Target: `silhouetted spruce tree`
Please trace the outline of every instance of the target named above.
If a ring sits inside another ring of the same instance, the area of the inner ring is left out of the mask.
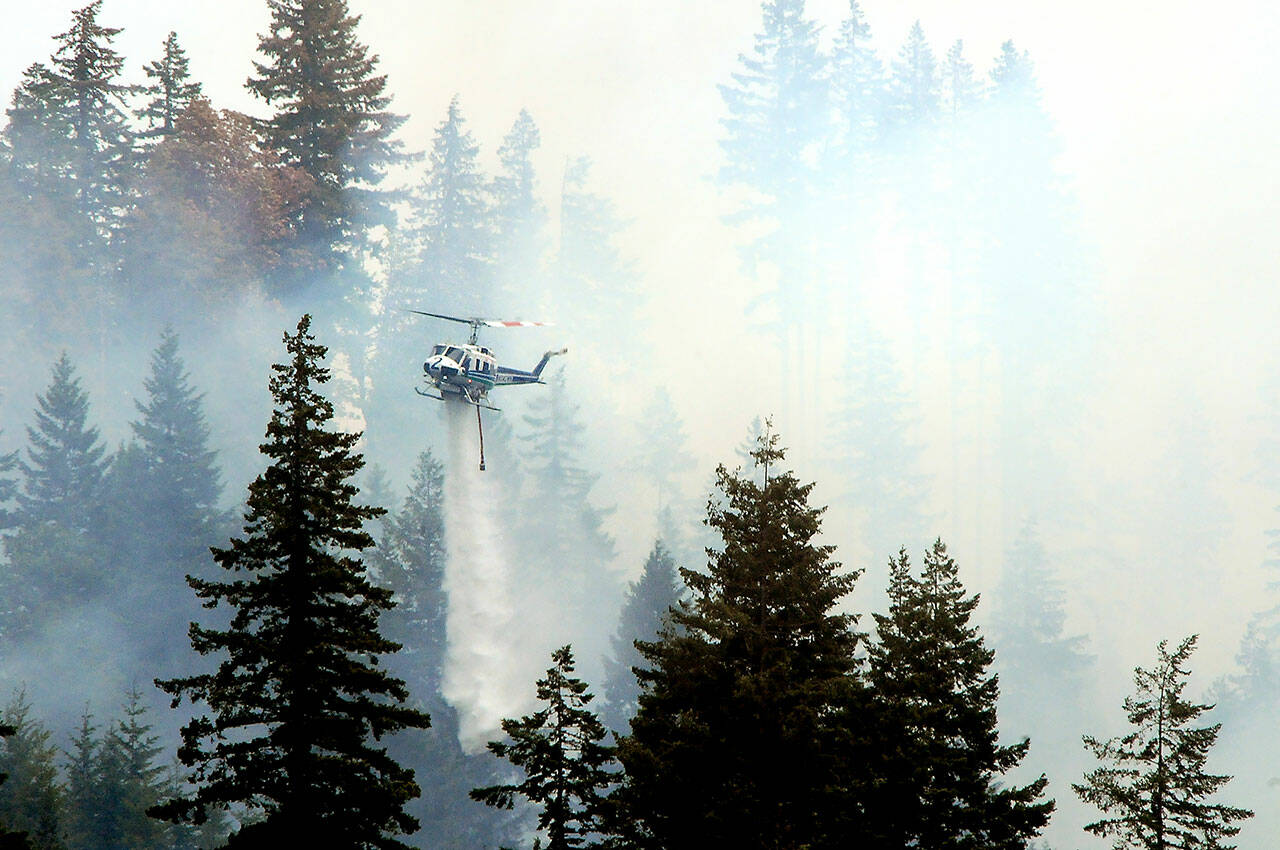
[[[895,130],[925,130],[937,120],[941,111],[941,92],[936,59],[927,41],[921,23],[916,20],[891,67],[888,116],[891,128]]]
[[[673,848],[735,847],[744,848],[824,846],[838,841],[827,830],[850,803],[840,792],[848,766],[838,764],[835,747],[844,734],[831,725],[836,710],[857,686],[855,617],[835,609],[851,590],[858,574],[846,572],[831,557],[834,548],[815,543],[823,510],[807,504],[813,484],[801,484],[791,472],[778,469],[785,456],[773,434],[764,435],[752,454],[763,481],[720,467],[717,474],[723,500],[709,504],[707,523],[723,536],[723,549],[711,552],[706,573],[680,569],[693,598],[671,613],[671,624],[657,641],[636,643],[646,662],[639,675],[642,690],[630,737],[619,741],[619,758],[625,769],[625,785],[617,791],[625,820],[635,825],[639,846]]]
[[[243,537],[232,539],[228,548],[214,550],[214,559],[234,577],[224,582],[188,579],[206,606],[229,605],[233,617],[225,631],[191,625],[192,646],[199,654],[223,654],[217,672],[157,682],[178,704],[184,696],[208,707],[183,728],[179,759],[190,768],[194,794],[170,799],[152,811],[164,819],[201,823],[208,808],[242,807],[258,819],[233,835],[228,847],[297,845],[389,848],[405,846],[392,836],[418,828],[402,807],[420,792],[411,772],[397,764],[377,741],[404,728],[426,728],[428,715],[404,705],[409,695],[404,683],[381,669],[380,657],[400,649],[378,632],[378,617],[394,605],[391,590],[371,583],[358,554],[373,543],[363,524],[384,511],[352,502],[358,491],[351,479],[364,464],[353,448],[360,436],[330,430],[334,407],[317,389],[331,378],[322,361],[326,351],[310,333],[311,316],[302,316],[295,334],[284,337],[288,361],[274,366],[270,386],[275,406],[261,450],[272,462],[249,487]]]
[[[147,810],[173,793],[175,788],[167,769],[158,761],[163,752],[141,699],[141,693],[133,689],[127,693],[122,716],[112,723],[103,738],[99,753],[99,780],[104,791],[103,802],[95,813],[102,839],[100,847],[137,848],[141,850],[164,850],[174,843],[180,829],[149,816]]]
[[[32,850],[60,850],[62,793],[56,763],[56,748],[50,743],[51,733],[31,715],[32,707],[24,692],[18,692],[0,713],[0,723],[15,730],[0,741],[0,772],[8,777],[0,788],[0,824],[25,833]]]
[[[590,181],[590,158],[576,157],[567,162],[561,184],[560,207],[560,236],[553,289],[558,295],[556,309],[571,322],[594,324],[607,321],[615,325],[608,347],[601,351],[601,356],[617,356],[626,352],[641,325],[636,313],[639,302],[636,271],[619,249],[617,241],[626,228],[626,221],[621,219],[612,201],[592,188]]]
[[[860,317],[850,319],[845,345],[844,367],[836,394],[836,410],[829,420],[828,429],[840,499],[857,512],[861,540],[872,552],[882,552],[906,540],[918,539],[923,527],[928,482],[921,470],[921,446],[912,439],[919,417],[887,339],[871,323]]]
[[[73,188],[63,172],[71,157],[71,130],[67,115],[52,102],[53,74],[45,64],[35,63],[26,69],[6,111],[8,120],[0,131],[1,166],[0,197],[7,213],[0,218],[0,267],[4,276],[3,299],[12,319],[13,351],[28,351],[35,340],[25,328],[38,329],[42,340],[54,331],[82,335],[95,303],[88,297],[93,275],[81,246],[90,240],[92,227],[78,215]],[[82,302],[66,300],[73,294],[86,299]]]
[[[547,212],[536,193],[536,178],[532,157],[540,145],[540,133],[529,113],[522,109],[498,150],[501,169],[489,184],[493,225],[493,246],[495,281],[494,299],[505,315],[528,315],[540,307],[543,253],[547,250],[546,234]]]
[[[397,605],[382,617],[382,629],[388,637],[405,648],[389,661],[399,667],[405,679],[414,682],[418,693],[429,699],[437,699],[440,693],[447,639],[446,631],[447,597],[444,586],[446,555],[444,531],[444,492],[445,480],[443,464],[428,450],[419,454],[407,493],[399,510],[384,519],[377,547],[368,558],[369,565],[376,568],[379,581],[394,592]]]
[[[64,832],[63,842],[67,850],[96,850],[107,845],[109,838],[102,826],[102,816],[109,803],[108,794],[105,786],[100,757],[102,742],[90,713],[86,710],[81,719],[80,727],[71,739],[71,748],[67,754],[61,825]]]
[[[682,502],[678,479],[694,467],[696,461],[687,450],[687,440],[681,420],[665,388],[657,389],[642,412],[638,425],[640,434],[639,445],[634,461],[635,467],[655,486],[656,506],[660,513],[664,507]]]
[[[29,443],[26,460],[19,462],[23,475],[23,489],[17,496],[16,529],[2,540],[9,566],[0,573],[0,628],[10,639],[28,636],[75,607],[97,598],[107,585],[106,558],[102,537],[104,452],[96,427],[87,426],[89,402],[65,353],[54,363],[52,380],[47,392],[37,398],[35,425],[27,428]]]
[[[17,520],[11,507],[17,493],[17,481],[12,477],[18,466],[18,453],[16,450],[5,454],[0,454],[0,531],[10,528]]]
[[[941,89],[941,100],[943,108],[950,121],[954,122],[977,107],[981,100],[982,91],[975,75],[974,68],[964,55],[964,42],[958,39],[948,50],[941,71],[942,84]]]
[[[588,496],[599,476],[587,470],[583,465],[585,427],[579,418],[579,407],[569,397],[564,368],[560,368],[548,377],[549,389],[528,403],[529,413],[523,416],[528,430],[524,437],[530,464],[527,474],[528,488],[521,519],[530,531],[546,542],[536,555],[543,569],[558,577],[563,586],[571,589],[568,601],[579,611],[584,605],[598,606],[615,592],[603,568],[614,557],[613,539],[603,530],[602,520],[608,511],[595,508]]]
[[[91,227],[83,231],[81,250],[100,276],[109,272],[112,263],[106,252],[110,231],[115,229],[127,201],[128,178],[134,165],[133,132],[129,129],[125,99],[134,89],[119,81],[125,60],[110,45],[123,29],[102,26],[97,19],[103,0],[95,0],[72,13],[72,28],[53,37],[57,44],[44,85],[34,93],[46,101],[37,111],[54,120],[42,139],[61,129],[71,132],[66,144],[44,152],[46,157],[64,156],[65,161],[50,161],[44,171],[67,179],[80,218]]]
[[[134,440],[119,453],[107,477],[107,489],[114,494],[129,494],[127,498],[116,497],[109,506],[111,545],[118,572],[129,588],[118,600],[135,641],[135,649],[154,668],[182,655],[172,639],[197,613],[183,582],[187,574],[205,575],[209,547],[229,528],[229,519],[218,507],[221,485],[213,451],[208,448],[209,429],[202,408],[202,395],[190,386],[183,359],[178,355],[178,337],[167,329],[152,355],[150,374],[144,379],[145,401],[134,402],[142,418],[131,423]]]
[[[144,71],[150,83],[141,88],[141,93],[149,98],[144,107],[137,112],[138,117],[147,122],[149,131],[146,135],[163,138],[176,133],[176,117],[190,106],[193,101],[202,95],[201,83],[191,81],[187,56],[178,41],[176,32],[171,31],[164,42],[162,57],[144,66]]]
[[[866,194],[867,187],[858,183],[869,179],[869,156],[884,117],[886,80],[883,65],[871,45],[870,28],[857,0],[850,0],[850,14],[841,24],[832,53],[830,77],[832,104],[837,116],[833,149],[839,171],[855,181],[848,191],[857,194]]]
[[[546,707],[519,719],[503,719],[502,726],[508,740],[490,742],[487,747],[496,756],[508,761],[524,775],[519,783],[476,788],[471,793],[472,798],[501,809],[513,809],[517,795],[539,807],[538,826],[547,836],[546,850],[567,850],[594,844],[593,837],[602,832],[606,794],[618,776],[610,768],[614,761],[613,748],[604,743],[607,731],[589,705],[593,698],[585,681],[573,677],[574,663],[570,645],[553,652],[553,665],[537,683],[537,699]]]
[[[27,840],[26,833],[7,829],[5,822],[0,821],[0,850],[30,850],[31,846]],[[2,740],[17,732],[16,726],[0,723],[0,747],[4,746]],[[6,773],[0,772],[0,786],[2,786],[8,777]]]
[[[1061,583],[1049,560],[1034,524],[1027,523],[1006,556],[992,618],[993,642],[999,653],[1000,665],[1007,673],[1022,682],[1024,693],[1042,695],[1054,682],[1061,686],[1067,681],[1078,681],[1093,659],[1083,650],[1083,636],[1067,636],[1065,596]],[[1044,706],[1028,706],[1028,710],[1043,711]]]
[[[100,519],[101,489],[106,463],[98,429],[88,425],[89,400],[65,351],[53,365],[51,382],[45,393],[37,398],[34,427],[27,426],[29,445],[26,460],[20,463],[24,475],[23,490],[18,495],[19,518],[24,527],[53,522],[71,532],[84,533],[94,531]]]
[[[409,294],[435,302],[462,303],[475,313],[488,309],[491,287],[493,246],[485,178],[477,163],[479,149],[465,125],[458,99],[455,95],[450,102],[445,119],[436,128],[426,176],[419,189],[412,230],[418,245],[420,264],[414,275],[416,291]]]
[[[1043,776],[1024,786],[1009,785],[1003,775],[1020,764],[1030,748],[1028,739],[1007,747],[999,745],[997,723],[998,677],[988,671],[994,656],[970,619],[978,603],[977,595],[967,595],[957,576],[958,568],[939,539],[926,554],[920,577],[913,575],[905,549],[890,565],[889,614],[876,616],[877,639],[870,648],[870,684],[889,731],[882,737],[882,771],[868,802],[872,833],[881,846],[951,848],[975,847],[1024,848],[1048,822],[1055,802],[1041,799],[1048,780]]]
[[[826,63],[820,49],[817,24],[804,16],[804,0],[766,0],[762,5],[762,22],[750,53],[740,55],[731,83],[719,87],[728,114],[723,123],[727,135],[721,144],[728,158],[719,178],[725,182],[745,184],[770,197],[763,210],[788,210],[809,190],[812,173],[808,159],[825,133]]]
[[[1248,810],[1207,801],[1232,778],[1204,772],[1209,751],[1217,740],[1221,725],[1193,726],[1212,705],[1187,702],[1182,695],[1190,672],[1186,665],[1196,645],[1196,634],[1184,639],[1171,654],[1166,641],[1159,642],[1157,665],[1152,669],[1134,668],[1135,694],[1125,699],[1124,708],[1133,732],[1103,742],[1084,735],[1085,746],[1105,765],[1086,774],[1082,783],[1072,786],[1078,795],[1107,816],[1084,827],[1097,836],[1113,838],[1116,850],[1183,848],[1190,850],[1231,850],[1235,846],[1221,843],[1239,833],[1238,823],[1254,815]]]
[[[284,165],[300,167],[311,179],[310,191],[294,211],[299,238],[324,268],[331,268],[340,257],[362,247],[364,227],[391,222],[386,197],[376,189],[388,169],[407,160],[400,142],[391,137],[405,119],[388,111],[387,77],[374,73],[378,61],[354,35],[360,18],[349,13],[346,0],[268,0],[272,20],[257,46],[265,61],[255,63],[255,74],[247,82],[248,88],[276,111],[264,124],[269,147],[280,153]]]
[[[636,710],[641,689],[633,668],[645,666],[644,658],[636,647],[636,641],[652,642],[658,639],[666,624],[670,610],[678,606],[681,592],[675,561],[662,540],[658,540],[649,554],[640,577],[629,585],[622,607],[617,628],[611,640],[613,653],[605,658],[603,695],[601,713],[605,726],[617,733],[625,733]]]

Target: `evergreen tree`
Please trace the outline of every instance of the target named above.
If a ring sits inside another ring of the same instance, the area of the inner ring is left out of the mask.
[[[941,99],[947,114],[952,122],[976,108],[981,99],[982,92],[975,75],[973,65],[965,58],[963,41],[958,39],[947,52],[942,69],[942,84]]]
[[[268,0],[272,18],[267,32],[259,38],[258,49],[266,61],[255,63],[255,75],[246,82],[250,90],[276,111],[265,123],[268,146],[281,155],[284,165],[298,167],[310,177],[310,191],[294,212],[299,237],[325,267],[332,265],[340,255],[362,247],[361,228],[389,222],[385,196],[376,191],[388,168],[407,160],[400,143],[391,136],[405,119],[388,111],[387,77],[374,73],[378,61],[354,36],[360,17],[349,14],[346,0]]]
[[[89,408],[88,396],[82,389],[72,364],[64,351],[53,366],[51,382],[44,395],[38,396],[34,427],[27,426],[29,445],[26,461],[20,464],[24,475],[23,491],[18,496],[20,520],[27,527],[52,522],[71,532],[84,533],[96,530],[101,504],[101,486],[106,465],[98,428],[86,426]]]
[[[924,523],[929,481],[921,472],[921,446],[912,439],[919,417],[887,338],[861,316],[850,319],[846,343],[845,367],[829,427],[830,442],[835,448],[833,470],[839,475],[841,501],[854,509],[859,517],[862,542],[871,552],[880,552],[920,536]]]
[[[27,68],[6,112],[8,121],[0,132],[0,146],[3,150],[3,176],[0,181],[6,215],[0,218],[0,263],[6,276],[4,290],[12,315],[16,341],[21,345],[24,326],[39,328],[43,334],[60,331],[82,334],[95,304],[90,256],[82,247],[94,241],[93,227],[79,215],[68,163],[74,161],[73,132],[69,115],[58,98],[59,85],[52,70],[44,63],[34,63]]]
[[[12,729],[0,746],[0,773],[8,777],[0,788],[0,824],[25,833],[32,850],[60,850],[62,791],[57,779],[56,748],[50,743],[51,733],[31,715],[32,707],[24,692],[19,691],[0,713],[0,723]]]
[[[97,599],[108,585],[102,525],[103,511],[104,450],[96,427],[87,427],[88,399],[65,352],[54,365],[51,383],[45,394],[38,396],[34,427],[27,426],[29,443],[26,460],[19,463],[23,474],[23,490],[17,494],[16,530],[2,540],[8,568],[0,572],[0,630],[10,639],[28,638],[86,603]]]
[[[72,185],[80,215],[99,230],[100,239],[113,228],[125,204],[125,189],[133,162],[133,133],[129,128],[124,100],[134,89],[119,81],[125,60],[110,45],[123,29],[102,26],[97,19],[103,0],[94,1],[73,13],[72,28],[54,37],[58,45],[51,62],[50,86],[45,89],[52,113],[63,115],[70,130],[70,162],[61,164]],[[102,250],[102,242],[81,246],[86,250]]]
[[[1048,780],[1043,776],[1024,786],[1008,785],[1003,776],[1021,762],[1030,748],[1028,739],[1007,747],[998,744],[997,719],[998,677],[988,671],[994,657],[970,619],[978,603],[977,595],[967,595],[959,580],[957,566],[939,539],[926,554],[920,578],[915,577],[904,549],[891,565],[888,615],[876,615],[877,640],[870,649],[870,685],[889,728],[880,745],[889,755],[868,801],[873,834],[884,847],[919,846],[937,848],[989,847],[1022,848],[1047,824],[1055,802],[1040,800]]]
[[[522,110],[497,151],[502,170],[490,183],[496,281],[495,300],[510,315],[520,315],[520,309],[534,310],[539,306],[536,300],[540,291],[536,281],[540,278],[542,255],[546,249],[545,234],[548,213],[536,194],[536,178],[532,158],[540,144],[540,132],[527,110]]]
[[[545,583],[547,576],[556,576],[571,610],[584,611],[612,598],[615,590],[604,568],[614,556],[613,539],[603,530],[603,517],[609,512],[593,506],[588,496],[599,476],[582,467],[585,428],[579,416],[579,408],[569,397],[564,368],[560,368],[548,378],[548,390],[529,402],[528,412],[523,418],[530,431],[524,436],[530,458],[529,485],[520,518],[529,532],[546,541],[536,556],[540,583]]]
[[[30,850],[31,846],[27,840],[25,832],[20,832],[7,829],[4,823],[0,821],[0,850]],[[0,723],[0,746],[2,746],[3,739],[15,734],[17,730],[15,726]],[[0,787],[8,779],[7,774],[0,772]]]
[[[99,778],[105,793],[96,814],[102,839],[98,847],[133,848],[137,850],[165,850],[174,844],[178,829],[149,816],[147,811],[176,790],[168,772],[158,760],[163,752],[138,691],[132,688],[127,694],[123,717],[114,723],[102,742],[99,758]]]
[[[1024,683],[1026,694],[1042,694],[1052,683],[1061,687],[1065,680],[1079,680],[1093,660],[1083,649],[1084,637],[1066,635],[1065,595],[1056,572],[1052,567],[1033,523],[1027,523],[1005,559],[992,620],[994,642],[1006,674]],[[1033,710],[1044,711],[1044,706],[1037,705]]]
[[[819,27],[804,15],[804,0],[766,0],[762,5],[762,27],[755,37],[752,53],[739,55],[739,69],[732,74],[733,83],[719,86],[729,116],[723,121],[727,137],[721,142],[728,160],[720,176],[725,182],[745,184],[772,198],[766,209],[791,208],[809,189],[811,173],[807,161],[822,137],[826,95],[826,65],[819,46]]]
[[[835,710],[857,686],[855,617],[835,610],[857,579],[831,559],[832,547],[815,544],[823,509],[807,505],[812,484],[800,484],[792,473],[778,471],[785,454],[773,434],[765,435],[752,453],[764,482],[719,468],[717,481],[724,500],[710,504],[707,522],[724,538],[721,551],[711,551],[707,572],[680,571],[693,599],[671,613],[671,624],[657,641],[636,643],[647,665],[638,671],[642,689],[631,735],[618,743],[626,780],[618,793],[625,817],[638,828],[642,846],[755,848],[821,846],[841,840],[827,832],[851,802],[838,793],[845,769],[833,757],[843,733],[831,725]]]
[[[174,332],[166,330],[152,356],[150,374],[144,381],[146,401],[134,403],[142,418],[131,423],[134,441],[119,452],[106,481],[109,492],[131,494],[129,499],[115,499],[109,509],[112,556],[128,589],[114,604],[127,625],[137,654],[151,670],[167,670],[175,659],[186,658],[182,648],[172,640],[198,613],[182,579],[189,574],[204,575],[208,550],[229,523],[217,504],[221,489],[214,453],[208,447],[209,430],[202,409],[202,397],[190,385]]]
[[[1086,774],[1082,783],[1072,786],[1078,795],[1107,816],[1084,827],[1097,836],[1113,838],[1116,850],[1179,848],[1211,850],[1232,850],[1233,846],[1221,842],[1240,833],[1237,823],[1253,816],[1252,811],[1207,801],[1232,778],[1204,772],[1209,751],[1216,741],[1222,725],[1193,726],[1212,705],[1188,702],[1182,696],[1189,674],[1187,664],[1198,638],[1192,634],[1170,654],[1166,640],[1159,643],[1157,665],[1152,669],[1134,668],[1135,694],[1125,699],[1124,708],[1133,732],[1103,742],[1084,735],[1085,746],[1105,765]]]
[[[919,21],[915,21],[893,64],[889,88],[890,101],[889,110],[890,126],[896,129],[927,129],[938,119],[941,107],[941,94],[936,60]]]
[[[179,758],[191,771],[194,794],[170,799],[152,811],[165,819],[201,823],[207,810],[241,806],[259,818],[236,833],[228,846],[331,845],[365,848],[403,847],[394,834],[412,832],[418,824],[401,809],[420,792],[411,772],[398,765],[377,742],[386,734],[429,725],[428,716],[403,704],[409,696],[405,684],[380,668],[379,658],[400,648],[378,632],[378,616],[393,606],[392,591],[371,583],[357,554],[373,544],[363,525],[383,510],[353,503],[358,490],[350,480],[364,464],[353,448],[360,436],[329,430],[334,406],[317,391],[331,376],[321,362],[327,350],[310,335],[310,316],[303,316],[294,335],[284,335],[288,362],[274,365],[270,387],[276,405],[261,450],[272,462],[250,486],[243,535],[213,554],[216,562],[236,577],[226,582],[188,580],[208,608],[225,602],[233,611],[226,630],[191,626],[192,647],[201,654],[226,653],[216,673],[157,682],[178,703],[184,696],[209,707],[183,728]]]
[[[103,828],[103,816],[109,800],[101,770],[100,752],[102,741],[87,709],[81,719],[81,725],[72,739],[67,761],[62,826],[65,833],[64,844],[68,850],[97,850],[108,845],[109,837]]]
[[[18,469],[18,453],[16,450],[5,454],[0,454],[0,532],[12,527],[16,520],[13,512],[9,506],[13,503],[17,492],[16,480],[11,475]]]
[[[864,179],[868,177],[866,156],[875,140],[881,123],[885,106],[885,81],[883,65],[871,45],[870,28],[857,0],[850,0],[850,15],[841,24],[831,59],[831,85],[833,106],[837,114],[837,148],[841,164]]]
[[[176,133],[176,118],[203,94],[201,83],[191,81],[187,55],[178,42],[176,32],[170,31],[163,45],[163,55],[143,68],[150,82],[140,90],[149,99],[145,106],[137,112],[139,118],[147,122],[151,136],[166,137]]]
[[[608,348],[600,352],[602,357],[624,355],[640,325],[636,312],[639,302],[635,270],[618,249],[617,241],[626,226],[611,200],[593,190],[590,184],[590,159],[578,156],[567,163],[561,185],[560,243],[556,263],[557,312],[565,314],[569,322],[595,324],[607,321],[615,325]]]
[[[490,742],[487,747],[496,756],[507,760],[524,774],[521,782],[478,788],[471,792],[472,798],[502,809],[513,809],[517,795],[540,807],[537,826],[547,834],[546,850],[562,850],[593,845],[592,838],[603,830],[605,792],[614,784],[617,775],[609,769],[613,761],[613,748],[603,743],[607,731],[589,705],[593,698],[585,682],[572,676],[575,668],[571,648],[567,645],[553,652],[553,665],[537,683],[537,699],[546,706],[531,715],[501,722],[508,740]]]
[[[456,94],[450,101],[446,117],[436,129],[429,158],[429,170],[420,189],[414,229],[420,248],[421,265],[417,276],[421,281],[421,295],[429,300],[468,304],[478,312],[489,308],[492,242],[486,193],[486,180],[477,163],[479,149],[465,125]]]
[[[637,441],[639,447],[634,462],[635,468],[654,484],[656,492],[656,505],[659,513],[672,504],[683,508],[679,478],[694,467],[695,461],[687,450],[687,440],[681,420],[667,391],[660,387],[642,411],[639,423],[640,437]]]
[[[612,654],[605,659],[604,697],[601,716],[607,727],[617,733],[625,731],[636,710],[641,689],[633,668],[644,667],[644,659],[635,645],[637,641],[652,642],[659,638],[667,622],[669,612],[679,604],[681,594],[675,561],[661,539],[657,540],[647,559],[640,577],[629,586],[622,608],[617,628],[612,639]]]
[[[448,600],[444,585],[446,558],[444,530],[444,465],[428,450],[421,453],[413,470],[410,486],[399,511],[384,520],[378,546],[368,561],[376,568],[380,582],[395,591],[396,606],[384,615],[382,622],[387,637],[406,648],[391,660],[402,668],[404,678],[416,683],[421,694],[432,700],[439,699],[447,644],[446,617]]]

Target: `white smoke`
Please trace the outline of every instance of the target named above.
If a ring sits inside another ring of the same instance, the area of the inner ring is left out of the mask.
[[[448,400],[445,405],[448,436],[445,519],[447,550],[445,588],[449,602],[446,624],[448,643],[443,682],[443,694],[458,710],[460,744],[469,752],[482,748],[485,742],[499,736],[501,718],[512,715],[522,696],[511,689],[524,680],[516,671],[514,640],[512,630],[513,609],[509,592],[510,579],[501,523],[497,520],[498,482],[491,474],[479,470],[480,445],[474,408],[462,401]]]

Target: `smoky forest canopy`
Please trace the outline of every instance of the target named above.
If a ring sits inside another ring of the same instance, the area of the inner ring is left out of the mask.
[[[616,190],[594,151],[527,107],[473,124],[489,92],[439,91],[439,115],[407,115],[361,15],[344,0],[269,0],[253,53],[240,58],[250,113],[215,101],[177,31],[140,56],[120,52],[128,21],[98,0],[73,10],[9,94],[0,133],[0,849],[262,847],[305,832],[362,847],[807,847],[850,846],[1149,847],[1262,848],[1279,832],[1280,582],[1276,413],[1271,404],[1248,464],[1215,464],[1205,406],[1192,396],[1152,443],[1142,486],[1086,465],[1107,352],[1108,305],[1034,57],[1012,36],[991,56],[930,39],[927,19],[900,33],[872,32],[875,8],[853,1],[825,26],[798,0],[768,0],[750,12],[751,34],[705,86],[715,147],[699,168],[714,204],[639,210]],[[484,473],[474,413],[414,395],[431,343],[464,340],[466,329],[408,312],[554,321],[554,328],[481,331],[502,365],[529,368],[543,351],[569,346],[536,386],[495,390],[483,418]],[[709,275],[700,257],[671,274],[682,240],[649,240],[657,220],[676,230],[692,216],[730,250]],[[1236,632],[1213,632],[1213,571],[1258,576]],[[1148,640],[1132,610],[1168,631]]]

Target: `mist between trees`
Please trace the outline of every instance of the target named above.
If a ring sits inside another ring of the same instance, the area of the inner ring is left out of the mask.
[[[729,275],[655,277],[662,246],[635,246],[634,225],[581,154],[550,175],[533,167],[543,139],[534,115],[518,112],[486,172],[463,107],[480,93],[458,92],[419,152],[405,143],[388,81],[341,0],[275,1],[247,82],[268,115],[254,118],[207,101],[175,33],[131,76],[100,2],[78,9],[13,94],[0,137],[0,346],[6,365],[0,390],[0,682],[9,701],[0,822],[47,846],[119,846],[77,819],[97,805],[133,846],[206,846],[239,821],[165,826],[138,813],[183,786],[172,748],[199,706],[171,709],[149,683],[213,668],[188,647],[187,623],[228,629],[227,609],[204,610],[182,578],[221,579],[209,551],[241,533],[245,486],[264,471],[256,443],[275,406],[266,383],[282,332],[306,312],[329,354],[334,427],[361,435],[360,501],[390,512],[364,521],[367,577],[394,595],[379,628],[404,648],[384,660],[432,724],[389,736],[390,755],[415,771],[422,795],[404,805],[423,827],[403,840],[435,848],[524,842],[537,805],[490,812],[467,793],[512,784],[517,773],[482,749],[507,720],[536,718],[535,680],[566,644],[605,727],[625,735],[637,704],[655,707],[617,752],[637,834],[595,811],[581,835],[673,842],[678,816],[642,782],[658,742],[682,740],[667,715],[714,684],[668,682],[661,670],[733,641],[719,626],[724,530],[728,481],[765,483],[755,462],[768,410],[793,448],[787,462],[817,478],[812,503],[831,505],[816,551],[841,545],[840,593],[807,600],[830,617],[889,611],[847,622],[840,647],[802,661],[854,690],[785,720],[770,714],[793,683],[769,667],[750,718],[781,730],[769,745],[796,755],[841,730],[809,715],[899,722],[872,704],[894,704],[893,610],[921,580],[893,553],[927,551],[925,573],[954,562],[930,544],[942,534],[968,577],[952,601],[973,678],[975,722],[990,750],[981,792],[1023,794],[1026,811],[1057,801],[1040,839],[1036,813],[1008,841],[1084,847],[1099,816],[1070,789],[1098,765],[1079,738],[1123,733],[1124,670],[1147,662],[1158,638],[1200,632],[1221,738],[1209,767],[1237,777],[1222,794],[1257,813],[1238,839],[1248,849],[1279,833],[1273,719],[1280,693],[1280,601],[1263,577],[1274,567],[1275,431],[1269,424],[1243,481],[1227,479],[1194,395],[1152,442],[1140,485],[1087,455],[1107,314],[1030,58],[1011,41],[977,67],[959,42],[937,53],[918,23],[895,51],[873,36],[857,2],[835,32],[821,32],[796,0],[765,3],[754,40],[721,86],[721,161],[705,168],[725,216],[707,225],[733,246]],[[407,306],[460,315],[553,319],[558,327],[483,340],[516,366],[567,343],[572,353],[543,386],[512,390],[484,420],[489,470],[477,479],[463,432],[412,390],[427,346],[451,333],[403,312]],[[815,773],[781,796],[768,777],[713,813],[730,829],[734,807],[769,802],[778,847],[829,840],[787,832],[825,792],[871,806],[857,782],[803,796]],[[645,650],[678,597],[690,636]],[[884,780],[905,800],[925,785],[910,771]],[[835,830],[898,829],[854,820],[808,825]],[[680,198],[650,216],[688,225]],[[314,67],[298,58],[311,37],[329,53]],[[899,754],[930,751],[937,742],[902,739]],[[449,526],[459,504],[487,521]],[[1208,565],[1233,567],[1232,596]],[[720,267],[690,249],[689,268]],[[1248,599],[1248,609],[1223,611],[1221,599]],[[728,709],[707,726],[745,720]],[[108,797],[133,807],[106,815]]]

